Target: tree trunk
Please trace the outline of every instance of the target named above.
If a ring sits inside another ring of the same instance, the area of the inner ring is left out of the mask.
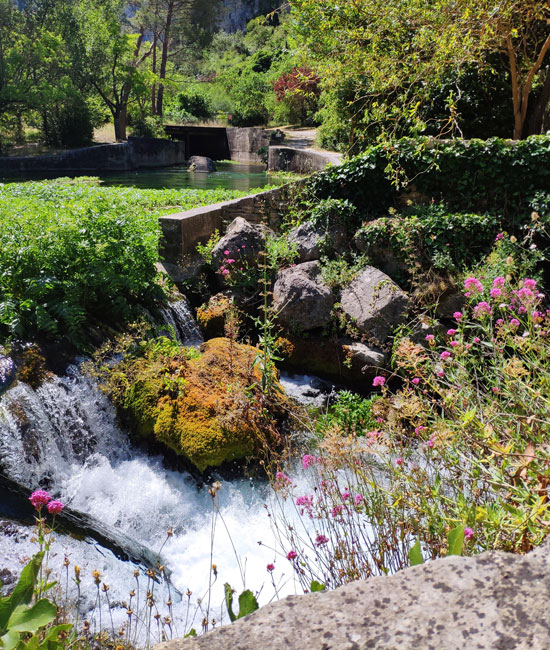
[[[173,15],[175,0],[169,0],[166,17],[163,44],[161,56],[160,73],[159,75],[161,80],[166,78],[166,72],[171,26]],[[156,114],[162,117],[163,113],[163,100],[164,86],[162,81],[159,84],[157,96],[157,107]]]
[[[117,106],[113,113],[115,136],[116,141],[118,142],[127,140],[126,128],[127,112],[127,105]]]
[[[152,72],[154,76],[156,74],[157,60],[157,51],[156,53],[157,45],[157,37],[158,37],[156,25],[155,26],[153,38],[152,55],[153,56],[152,63]],[[156,84],[157,83],[153,82],[151,92],[151,113],[153,116],[156,115]]]
[[[534,135],[542,133],[544,116],[549,103],[550,103],[550,67],[546,67],[545,76],[543,87],[533,107],[529,119],[527,131],[527,135]]]

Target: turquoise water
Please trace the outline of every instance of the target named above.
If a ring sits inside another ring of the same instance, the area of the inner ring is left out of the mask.
[[[217,171],[209,173],[188,171],[185,166],[179,166],[119,172],[89,172],[89,175],[98,176],[105,186],[131,186],[144,189],[178,188],[209,189],[223,188],[246,191],[252,188],[259,188],[269,185],[279,185],[286,181],[282,177],[266,173],[265,165],[223,162],[225,163],[216,163]],[[85,172],[78,173],[54,172],[7,174],[0,173],[0,182],[18,182],[30,180],[38,180],[55,178],[65,176],[75,177],[85,175]]]

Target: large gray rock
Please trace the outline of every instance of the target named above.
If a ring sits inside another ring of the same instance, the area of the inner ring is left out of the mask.
[[[341,292],[341,307],[345,314],[352,320],[361,333],[380,342],[384,342],[390,335],[395,327],[402,322],[408,303],[408,296],[385,274],[372,266],[368,266]]]
[[[204,156],[192,156],[189,160],[189,170],[197,172],[212,172],[216,171],[215,163],[212,159]]]
[[[262,224],[253,224],[241,217],[236,217],[228,227],[225,234],[214,248],[212,252],[213,262],[217,266],[221,265],[227,258],[234,259],[238,262],[245,259],[249,263],[255,263],[260,251],[264,250],[267,236],[274,234],[272,230]],[[225,255],[225,251],[229,251],[229,255]]]
[[[278,314],[279,320],[292,330],[309,330],[324,326],[330,321],[334,298],[332,292],[324,283],[321,276],[321,268],[318,262],[312,261],[287,268],[279,272],[273,291],[273,305]]]
[[[550,599],[550,546],[546,544],[525,557],[498,552],[488,552],[472,557],[450,557],[411,568],[389,577],[377,577],[352,583],[334,591],[289,597],[266,606],[245,618],[195,639],[173,641],[156,646],[153,650],[261,650],[269,648],[292,650],[460,650],[467,648],[482,650],[547,650],[550,646],[550,621],[548,614]]]
[[[325,252],[339,251],[343,250],[345,243],[345,235],[341,230],[334,228],[327,231],[310,220],[301,224],[289,232],[288,236],[288,240],[296,245],[299,262],[306,262],[320,259],[323,248]]]

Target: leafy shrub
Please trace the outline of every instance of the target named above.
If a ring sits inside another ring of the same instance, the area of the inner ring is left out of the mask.
[[[212,117],[213,113],[210,98],[198,89],[191,89],[184,92],[178,93],[175,99],[174,105],[171,110],[172,114],[179,114],[183,117],[188,116],[198,119],[207,119]]]
[[[155,116],[147,116],[143,117],[140,117],[132,121],[132,136],[142,137],[157,138],[165,137],[165,133],[163,127],[162,118]]]
[[[347,390],[338,391],[335,401],[326,414],[322,415],[316,422],[316,427],[318,432],[322,432],[331,427],[337,426],[345,435],[351,435],[364,436],[366,432],[377,428],[377,423],[375,418],[372,413],[372,409],[373,403],[379,398],[377,395],[366,398]]]

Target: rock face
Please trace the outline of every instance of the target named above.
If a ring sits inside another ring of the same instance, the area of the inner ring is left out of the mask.
[[[227,258],[233,259],[237,262],[244,260],[248,263],[254,263],[257,259],[259,252],[264,249],[266,238],[269,234],[274,234],[271,230],[262,224],[252,224],[241,217],[236,217],[228,227],[226,233],[214,248],[212,252],[213,261],[217,265],[221,265],[225,262]],[[226,256],[225,251],[230,251]]]
[[[273,291],[273,305],[278,314],[279,320],[290,329],[307,331],[326,325],[330,320],[334,299],[332,292],[324,283],[321,276],[321,268],[318,262],[314,261],[290,267],[279,272]]]
[[[345,236],[343,232],[335,228],[327,232],[312,221],[302,223],[291,231],[288,236],[289,241],[295,244],[298,254],[298,259],[301,263],[320,259],[323,247],[328,251],[335,251],[342,250],[345,243]]]
[[[212,159],[204,156],[192,156],[189,160],[189,170],[199,172],[212,172],[216,171],[215,165]]]
[[[341,307],[345,314],[352,320],[361,333],[382,342],[386,340],[394,328],[402,322],[408,303],[408,296],[385,274],[372,266],[368,266],[342,291],[341,300]]]
[[[550,600],[550,547],[548,543],[525,557],[498,552],[488,552],[472,557],[450,557],[411,568],[390,577],[377,577],[352,583],[334,591],[289,597],[264,607],[245,618],[195,639],[177,640],[155,646],[154,650],[256,650],[274,647],[290,650],[456,650],[466,648],[482,650],[547,650],[550,644],[550,623],[548,617],[548,604]]]

